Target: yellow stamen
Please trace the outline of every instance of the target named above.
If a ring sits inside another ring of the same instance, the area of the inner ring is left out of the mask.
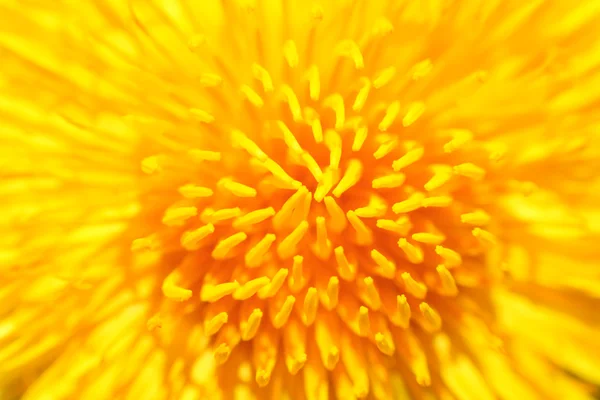
[[[284,56],[289,66],[293,68],[297,66],[299,61],[298,53],[296,45],[294,41],[292,40],[288,40],[284,43],[284,47],[283,50]]]
[[[304,313],[302,317],[305,325],[308,326],[312,325],[316,317],[318,304],[317,288],[312,287],[307,290],[305,298],[303,307]]]
[[[374,189],[389,188],[395,188],[399,187],[403,185],[406,179],[406,175],[402,173],[396,173],[377,178],[372,181],[372,186]]]
[[[254,78],[258,80],[262,84],[264,92],[273,92],[274,88],[271,77],[267,70],[261,66],[257,64],[252,64],[252,71]]]
[[[262,299],[273,297],[279,290],[284,284],[289,272],[288,269],[280,268],[271,280],[270,284],[262,288],[258,292],[258,297]]]
[[[246,85],[242,85],[240,89],[242,93],[251,104],[256,107],[259,108],[263,107],[264,103],[264,102],[260,95],[256,93],[253,89]]]
[[[303,120],[301,107],[300,107],[298,99],[295,93],[292,88],[287,85],[282,85],[281,91],[284,96],[285,100],[288,104],[290,111],[295,122],[300,122]]]
[[[482,242],[488,245],[495,245],[497,244],[497,240],[495,236],[491,233],[485,230],[478,227],[472,230],[472,232],[473,236],[480,240]]]
[[[394,150],[398,145],[398,141],[397,139],[393,139],[383,143],[382,143],[374,153],[373,155],[375,159],[380,159],[384,157]]]
[[[273,320],[273,326],[278,329],[285,325],[291,313],[294,304],[296,300],[293,295],[288,295],[283,305],[279,311],[278,311]]]
[[[268,253],[269,249],[276,239],[276,235],[272,234],[266,234],[263,238],[248,251],[245,256],[245,262],[246,266],[252,268],[260,266],[264,260],[264,256]]]
[[[335,131],[330,129],[325,132],[324,142],[326,146],[330,151],[330,169],[338,169],[341,158],[342,146],[342,141],[340,135]]]
[[[204,323],[204,332],[206,336],[211,336],[217,333],[226,322],[228,322],[228,312],[221,312]]]
[[[370,254],[372,258],[381,269],[382,276],[387,277],[391,279],[395,276],[396,268],[395,263],[389,260],[377,250],[373,249]]]
[[[374,284],[374,281],[372,277],[367,277],[363,280],[366,289],[365,294],[367,300],[368,298],[368,303],[371,309],[375,311],[379,310],[381,307],[381,299],[378,291]]]
[[[212,189],[192,184],[187,184],[182,186],[178,189],[179,193],[185,198],[190,199],[210,197],[214,194]]]
[[[427,287],[425,284],[418,282],[407,272],[402,273],[401,277],[404,283],[406,289],[408,293],[416,297],[421,299],[426,297],[427,291]]]
[[[252,312],[247,321],[241,321],[240,325],[241,340],[247,341],[253,339],[258,331],[263,315],[263,311],[257,308],[252,311]]]
[[[163,224],[170,227],[173,226],[182,226],[191,218],[197,215],[198,211],[196,207],[173,207],[166,210],[162,220]]]
[[[378,127],[380,131],[386,131],[394,122],[398,115],[400,111],[400,101],[394,101],[387,107],[385,115]]]
[[[425,105],[421,102],[416,102],[411,104],[410,104],[407,112],[405,116],[402,121],[403,127],[408,127],[418,120],[417,119],[421,117],[425,110]]]
[[[488,213],[482,210],[476,210],[475,212],[462,214],[460,218],[462,223],[478,226],[480,226],[488,224],[491,218]]]
[[[251,198],[256,197],[257,193],[256,189],[250,187],[246,185],[233,181],[229,179],[225,179],[220,184],[228,191],[235,196],[243,198]]]
[[[370,328],[369,311],[367,307],[361,306],[359,310],[358,319],[358,324],[359,334],[362,336],[366,336],[370,333]]]
[[[429,306],[426,302],[422,302],[419,307],[419,308],[424,319],[422,322],[424,328],[431,332],[437,331],[441,328],[442,322],[441,318],[438,312]]]
[[[325,206],[328,213],[330,217],[329,221],[330,227],[334,232],[338,233],[343,231],[347,225],[347,220],[343,210],[337,203],[334,198],[330,196],[326,196],[324,199]]]
[[[310,98],[314,101],[318,101],[320,96],[320,89],[321,91],[320,83],[319,70],[316,65],[312,65],[309,69],[307,75],[309,83],[309,92]],[[319,140],[316,141],[319,142]]]
[[[216,285],[204,284],[201,290],[200,297],[203,302],[215,302],[220,299],[224,297],[233,293],[240,286],[238,282],[234,281],[235,282],[228,282]]]
[[[343,98],[341,94],[337,93],[332,95],[325,99],[323,105],[328,108],[330,108],[334,111],[336,118],[335,125],[335,129],[339,130],[343,129],[345,121],[345,107]]]
[[[464,164],[457,165],[453,167],[454,172],[458,175],[464,176],[476,180],[481,180],[485,177],[486,171],[482,168],[471,163],[462,163]]]
[[[244,284],[240,286],[233,292],[232,297],[237,300],[244,300],[248,299],[253,296],[261,289],[270,284],[270,280],[268,277],[264,276],[249,281]]]
[[[343,56],[351,58],[357,70],[360,70],[364,68],[364,61],[363,56],[358,46],[354,41],[350,40],[345,40],[338,45],[337,49],[339,53]]]
[[[427,232],[421,232],[419,233],[415,233],[411,235],[412,239],[418,242],[428,244],[432,244],[436,245],[441,243],[445,240],[445,236],[440,234],[436,234]]]
[[[447,207],[451,205],[453,201],[452,197],[443,195],[445,196],[439,196],[429,197],[422,200],[422,206],[426,208],[429,207]]]
[[[393,340],[389,336],[379,332],[375,336],[375,341],[378,349],[383,353],[391,357],[395,352],[395,348]]]
[[[358,244],[363,245],[370,245],[373,241],[373,233],[356,214],[354,211],[351,210],[346,213],[348,220],[357,233],[357,240]]]
[[[457,295],[458,291],[454,278],[449,270],[443,265],[437,265],[436,270],[440,279],[441,285],[442,290],[443,294],[450,295]]]
[[[361,111],[365,104],[369,93],[371,88],[371,83],[369,79],[363,76],[360,80],[362,86],[357,95],[354,102],[353,107],[352,107],[354,111],[359,112]]]
[[[261,222],[275,215],[275,211],[273,207],[270,207],[262,209],[256,210],[239,217],[234,220],[232,226],[236,229],[241,229],[248,228]]]
[[[408,303],[405,295],[398,295],[396,299],[396,309],[398,316],[398,322],[401,327],[406,328],[409,326],[409,322],[411,317],[411,311],[410,306]]]
[[[342,178],[335,189],[332,192],[334,196],[338,198],[346,191],[356,184],[360,179],[362,175],[363,167],[362,162],[357,159],[351,159],[348,163],[347,168]]]
[[[182,246],[187,250],[197,250],[201,241],[215,231],[215,228],[213,224],[208,224],[201,227],[191,231],[184,232],[181,237],[180,241]]]
[[[292,275],[291,275],[288,283],[291,291],[295,293],[299,292],[303,288],[305,283],[306,283],[303,274],[303,263],[304,257],[297,255],[293,257]]]
[[[396,68],[392,66],[381,71],[377,74],[375,79],[373,81],[373,87],[377,89],[381,88],[389,83],[394,77],[396,73]]]
[[[338,267],[338,271],[343,280],[350,281],[354,280],[356,272],[356,266],[349,263],[345,255],[343,246],[338,246],[340,247],[335,248],[334,252],[336,260]]]
[[[368,135],[368,128],[365,126],[361,126],[363,127],[360,127],[356,130],[354,140],[352,146],[352,151],[356,152],[360,151]]]
[[[422,203],[424,199],[424,194],[417,192],[412,194],[409,198],[403,201],[396,203],[392,206],[392,211],[396,214],[403,213],[407,213],[418,209],[422,207]]]
[[[200,122],[209,124],[213,122],[214,122],[215,118],[213,115],[206,111],[198,108],[191,108],[189,109],[190,115],[191,115]]]
[[[458,266],[462,264],[462,259],[461,255],[457,252],[453,250],[437,245],[434,251],[443,259],[445,267],[453,267]]]
[[[205,223],[216,223],[238,217],[242,214],[240,208],[236,207],[237,208],[231,208],[216,210],[216,211],[208,208],[204,210],[201,216],[201,220]]]
[[[424,149],[422,147],[418,147],[410,150],[404,155],[400,158],[394,161],[392,165],[394,171],[399,171],[404,168],[411,165],[423,158],[424,153]]]
[[[273,218],[273,226],[276,231],[283,229],[289,222],[292,216],[294,210],[300,206],[305,196],[308,192],[308,189],[306,187],[302,186],[282,205],[281,209],[277,212]]]
[[[424,258],[423,250],[419,247],[408,242],[405,238],[401,238],[398,242],[398,246],[403,250],[407,257],[410,262],[414,264],[420,264],[423,262]]]
[[[232,235],[227,238],[222,240],[217,244],[212,253],[212,257],[216,260],[222,260],[232,255],[230,253],[234,248],[247,239],[247,234],[243,232],[239,232],[233,235]]]
[[[327,236],[326,220],[323,216],[316,217],[316,229],[317,233],[316,248],[316,253],[318,257],[324,260],[328,259],[331,253],[332,248],[331,243]]]

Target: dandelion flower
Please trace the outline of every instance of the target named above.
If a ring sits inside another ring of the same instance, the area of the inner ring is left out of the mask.
[[[44,2],[0,0],[0,150],[0,398],[5,399],[443,399],[591,399],[600,379],[600,250],[600,173],[600,40],[597,34],[600,12],[598,1],[290,0],[105,0]]]

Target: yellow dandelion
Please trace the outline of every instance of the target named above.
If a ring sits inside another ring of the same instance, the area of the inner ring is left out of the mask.
[[[591,399],[600,380],[600,212],[600,38],[600,3],[596,1],[402,0],[148,0],[32,1],[0,0],[0,195],[0,399],[182,399],[441,399]]]

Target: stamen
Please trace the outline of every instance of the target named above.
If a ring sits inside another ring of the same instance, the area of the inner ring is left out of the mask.
[[[321,91],[320,83],[319,70],[316,65],[312,65],[309,69],[307,73],[309,84],[309,92],[310,98],[314,101],[318,101],[320,96],[320,89]]]
[[[215,74],[209,73],[202,73],[199,81],[201,86],[205,87],[206,88],[213,88],[219,86],[223,82],[223,78],[220,76]]]
[[[323,103],[324,107],[331,108],[334,112],[336,117],[335,128],[337,130],[342,130],[344,126],[345,120],[345,107],[343,98],[341,94],[337,93],[332,95],[325,99]]]
[[[180,240],[182,247],[189,251],[197,250],[201,241],[215,231],[215,228],[213,224],[208,224],[201,227],[191,231],[188,231],[183,233]]]
[[[418,242],[426,244],[432,244],[436,245],[440,244],[445,240],[445,236],[441,234],[437,234],[426,232],[422,232],[418,233],[414,233],[412,236],[412,239]]]
[[[416,281],[408,272],[404,272],[401,276],[404,283],[406,289],[408,293],[416,297],[417,298],[422,299],[426,297],[427,291],[427,286],[424,284]]]
[[[443,260],[446,267],[453,267],[458,266],[462,264],[462,259],[461,255],[457,252],[439,245],[435,247],[435,251]]]
[[[476,210],[475,212],[462,214],[460,218],[462,223],[478,226],[482,226],[488,224],[491,218],[485,211],[481,210]]]
[[[245,260],[245,264],[250,268],[259,267],[264,261],[265,256],[276,239],[276,236],[273,234],[266,234],[255,246],[246,253]]]
[[[351,210],[346,213],[348,220],[357,233],[357,241],[359,245],[370,245],[373,241],[373,236],[372,232],[356,214],[354,211]]]
[[[222,260],[230,256],[230,253],[234,248],[247,239],[247,234],[243,232],[239,232],[227,238],[222,240],[217,244],[212,253],[212,257],[216,260]]]
[[[240,89],[242,93],[251,104],[256,107],[259,108],[263,107],[264,103],[263,99],[256,93],[253,89],[246,85],[242,85]]]
[[[273,207],[269,207],[267,208],[261,209],[253,211],[241,216],[234,220],[232,226],[236,229],[241,229],[248,228],[259,223],[264,221],[269,218],[275,215],[275,211]]]
[[[255,308],[250,315],[247,321],[241,321],[240,326],[241,340],[248,341],[254,338],[260,326],[261,320],[262,322],[263,313],[261,309]]]
[[[412,79],[414,80],[418,80],[426,76],[432,71],[433,67],[432,63],[430,59],[426,59],[422,61],[413,66],[412,71]]]
[[[352,108],[356,112],[360,112],[364,106],[368,97],[371,87],[371,83],[369,79],[365,77],[361,77],[360,80],[362,86],[357,95],[354,103]]]
[[[397,148],[398,144],[398,140],[397,139],[393,139],[381,144],[378,148],[373,154],[374,158],[376,159],[380,159],[384,157],[390,153]]]
[[[224,297],[233,293],[240,286],[238,282],[234,281],[215,285],[207,284],[203,284],[202,286],[200,295],[201,301],[213,303]]]
[[[304,313],[302,317],[303,321],[306,326],[312,325],[316,317],[318,305],[317,288],[312,287],[307,290],[305,298],[303,307]]]
[[[360,70],[364,68],[364,60],[361,52],[358,46],[354,41],[350,40],[346,40],[340,43],[339,42],[337,49],[339,53],[343,56],[348,57],[352,59],[355,65],[356,69]]]
[[[295,42],[292,40],[287,40],[284,44],[284,48],[283,50],[284,56],[289,66],[292,68],[296,67],[298,64],[299,60],[297,48]]]
[[[394,263],[388,259],[377,250],[373,249],[371,252],[371,257],[377,264],[381,268],[382,276],[387,277],[391,280],[395,275],[396,271],[396,267]]]
[[[332,192],[335,197],[338,198],[346,191],[356,184],[360,179],[362,175],[363,166],[360,160],[356,159],[351,159],[348,163],[347,168],[342,178],[335,189]]]
[[[368,135],[368,128],[364,126],[357,128],[352,146],[352,151],[356,152],[360,151]]]
[[[204,332],[206,336],[212,336],[217,333],[226,322],[228,322],[228,312],[221,312],[204,323]]]
[[[393,340],[389,336],[379,332],[375,336],[375,341],[378,349],[383,353],[391,357],[395,352],[395,348]]]
[[[381,299],[378,291],[374,284],[374,281],[372,277],[366,277],[363,281],[365,285],[365,296],[368,301],[368,306],[375,311],[379,310],[381,307]]]
[[[170,299],[178,302],[182,302],[188,300],[192,295],[192,291],[188,289],[182,288],[176,283],[181,280],[181,272],[175,268],[163,281],[162,286],[162,291],[165,296]]]
[[[215,118],[213,115],[208,112],[207,111],[196,108],[191,108],[189,109],[190,115],[191,115],[200,122],[209,124],[213,122],[214,122]]]
[[[268,156],[262,151],[258,145],[250,139],[242,132],[235,129],[231,131],[232,139],[233,144],[242,148],[252,156],[264,162],[264,161],[268,160]]]
[[[410,306],[408,303],[405,295],[400,295],[395,299],[397,299],[396,304],[396,309],[399,317],[398,320],[400,326],[406,329],[409,325],[411,316],[411,311]]]
[[[424,318],[423,324],[425,329],[426,329],[430,332],[434,332],[438,331],[441,327],[442,323],[441,317],[440,317],[439,313],[429,306],[426,302],[422,302],[419,307],[421,313]]]
[[[343,246],[340,246],[336,248],[335,247],[334,252],[335,256],[338,267],[338,271],[343,280],[349,281],[353,281],[356,273],[356,266],[349,263],[345,255]]]
[[[214,194],[212,189],[192,184],[187,184],[182,186],[178,189],[179,193],[185,198],[190,199],[210,197]]]
[[[280,242],[277,248],[277,253],[281,259],[287,259],[291,257],[295,254],[297,244],[302,240],[308,229],[309,225],[307,221],[302,221],[289,235]]]
[[[240,286],[233,292],[232,297],[236,300],[246,300],[253,296],[261,289],[270,284],[270,280],[267,276],[264,276],[251,280]]]
[[[328,280],[328,285],[326,291],[326,297],[327,301],[325,303],[327,310],[333,310],[337,306],[339,298],[339,280],[337,276],[333,276]]]
[[[205,223],[213,223],[213,224],[230,219],[238,217],[242,214],[240,208],[236,207],[237,208],[229,208],[225,209],[215,210],[208,208],[204,210],[200,218]]]
[[[373,87],[377,89],[381,88],[390,82],[394,77],[396,73],[396,68],[392,66],[391,66],[379,72],[376,77],[373,81]]]
[[[235,182],[230,179],[223,179],[219,184],[225,189],[235,196],[243,198],[251,198],[256,197],[257,193],[256,189],[250,187],[241,183]]]
[[[401,238],[398,242],[398,246],[403,250],[407,257],[410,262],[414,264],[420,264],[424,261],[424,257],[423,250],[419,247],[408,242],[405,238]]]
[[[339,233],[345,229],[347,225],[347,220],[343,210],[337,203],[334,198],[330,196],[326,196],[324,199],[325,206],[328,213],[330,217],[329,221],[330,227],[334,232]],[[316,200],[316,194],[315,197]]]
[[[287,323],[292,310],[294,304],[296,300],[293,295],[288,295],[283,305],[279,311],[278,311],[273,320],[273,326],[278,329]]]
[[[443,265],[437,265],[436,270],[440,279],[442,292],[444,294],[452,296],[457,295],[458,291],[455,280],[450,271]]]
[[[422,205],[424,208],[433,207],[447,207],[451,205],[453,201],[452,197],[448,196],[435,196],[433,197],[429,197],[422,200]]]
[[[263,86],[263,90],[266,92],[273,92],[274,88],[271,77],[267,70],[261,66],[257,64],[252,64],[252,72],[255,78],[260,81]]]
[[[380,131],[386,131],[394,122],[400,111],[400,101],[394,101],[387,107],[385,115],[383,119],[380,123],[378,127]]]
[[[342,149],[342,140],[340,136],[336,131],[330,129],[325,132],[325,139],[324,137],[326,147],[330,150],[330,168],[335,170],[339,168],[339,164],[341,159]]]
[[[318,216],[316,219],[316,229],[317,233],[316,248],[316,253],[319,258],[323,260],[328,260],[332,250],[331,241],[328,239],[327,234],[326,221],[324,217]]]
[[[303,257],[299,255],[293,256],[293,261],[292,274],[288,282],[290,290],[295,293],[299,292],[304,286],[306,282],[303,275]]]
[[[359,310],[358,319],[358,324],[359,334],[364,337],[368,335],[370,331],[370,326],[369,311],[367,307],[361,306]]]
[[[405,155],[398,159],[393,162],[392,166],[393,170],[397,172],[406,167],[418,161],[423,157],[424,153],[424,149],[422,147],[418,147],[408,151]]]
[[[444,145],[444,151],[447,153],[451,153],[457,150],[467,143],[473,139],[473,134],[471,131],[463,129],[453,129],[448,131],[454,138]]]
[[[399,187],[403,185],[406,179],[406,175],[402,173],[396,173],[377,178],[372,181],[372,187],[375,189],[379,189],[386,188],[386,189]]]
[[[482,242],[488,245],[495,245],[497,244],[497,240],[495,236],[491,233],[485,230],[478,227],[472,230],[472,232],[473,236],[480,240]]]
[[[182,226],[191,218],[197,215],[198,211],[196,207],[171,207],[166,210],[164,215],[162,219],[163,224],[169,227],[178,226]]]
[[[279,290],[285,282],[289,272],[287,268],[280,268],[271,280],[270,284],[260,289],[258,293],[258,297],[262,299],[273,297]]]
[[[418,209],[422,207],[422,203],[424,199],[424,193],[417,192],[412,194],[409,198],[403,201],[396,203],[392,207],[392,211],[396,214],[403,213],[407,213]]]
[[[293,211],[300,206],[305,196],[308,192],[308,189],[303,186],[298,189],[296,193],[291,196],[282,206],[280,210],[277,212],[273,218],[273,226],[276,231],[282,230],[288,223],[292,216]]]
[[[300,122],[303,120],[301,107],[300,106],[296,95],[292,88],[287,85],[282,85],[281,90],[287,102],[295,122]]]
[[[453,167],[454,172],[458,175],[464,176],[478,181],[483,179],[485,177],[486,171],[482,168],[475,165],[471,163],[464,163]]]

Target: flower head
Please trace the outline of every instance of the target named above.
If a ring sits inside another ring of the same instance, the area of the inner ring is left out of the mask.
[[[600,16],[596,2],[385,1],[341,0],[307,3],[293,0],[74,2],[22,6],[6,0],[0,2],[7,28],[0,34],[0,49],[4,62],[0,85],[3,216],[0,256],[0,394],[28,399],[108,398],[181,399],[232,398],[346,399],[359,398],[511,399],[590,398],[593,385],[600,384],[597,314],[600,292],[598,203],[600,146],[598,123],[600,42],[594,33]]]

